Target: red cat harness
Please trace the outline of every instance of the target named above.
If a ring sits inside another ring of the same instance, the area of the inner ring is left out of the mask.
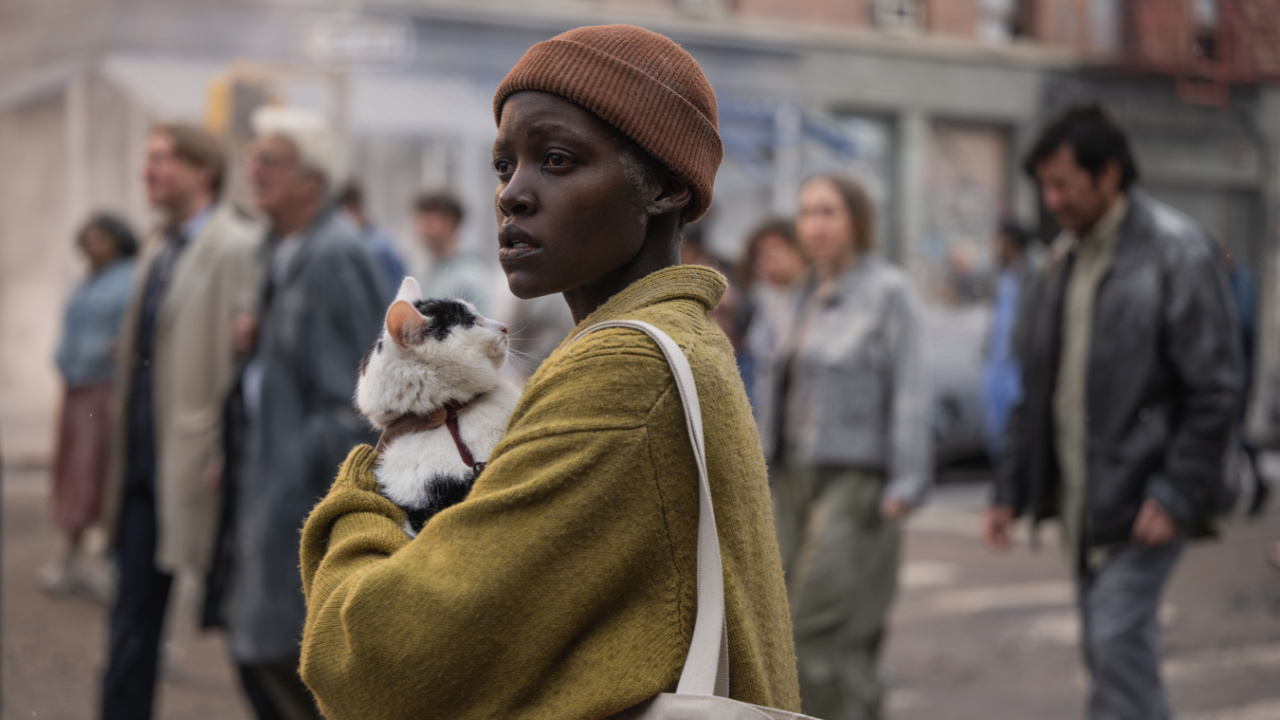
[[[471,401],[463,402],[451,401],[445,405],[446,413],[446,424],[461,458],[466,465],[474,469],[477,475],[483,470],[485,463],[477,463],[469,448],[461,437],[458,416],[458,412],[463,408],[469,405]]]
[[[477,397],[467,401],[450,401],[443,406],[425,415],[419,414],[408,414],[396,419],[385,428],[374,450],[381,453],[397,438],[406,434],[436,429],[443,425],[447,427],[463,462],[478,474],[482,472],[487,463],[477,461],[461,436],[458,417],[458,412],[472,403]]]

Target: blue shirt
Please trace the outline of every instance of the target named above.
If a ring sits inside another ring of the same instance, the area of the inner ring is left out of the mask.
[[[988,451],[993,460],[998,459],[1003,451],[1003,434],[1012,408],[1021,398],[1021,367],[1012,345],[1025,269],[1020,266],[1003,269],[998,279],[995,294],[989,343],[983,369],[983,400]]]
[[[1022,273],[1016,269],[1010,268],[1002,271],[998,279],[995,293],[990,344],[988,350],[988,358],[989,362],[1002,363],[1012,361],[1016,362],[1012,349],[1012,336],[1017,319]]]
[[[75,287],[66,305],[62,333],[56,355],[57,366],[68,388],[79,388],[111,380],[114,376],[115,366],[112,349],[118,337],[123,317],[130,300],[134,280],[135,262],[130,258],[119,258],[100,270],[89,275]]]

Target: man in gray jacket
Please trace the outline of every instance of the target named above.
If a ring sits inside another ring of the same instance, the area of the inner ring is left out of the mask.
[[[1125,136],[1098,107],[1074,108],[1048,127],[1030,153],[1025,168],[1039,184],[1044,204],[1063,228],[1072,249],[1047,271],[1030,324],[1024,361],[1023,398],[1010,419],[993,504],[985,517],[984,538],[996,549],[1008,548],[1013,518],[1026,511],[1036,521],[1055,516],[1061,521],[1077,583],[1084,658],[1091,677],[1087,715],[1091,720],[1164,719],[1171,717],[1159,670],[1159,600],[1188,536],[1205,533],[1212,518],[1228,434],[1235,419],[1242,371],[1224,270],[1209,239],[1190,219],[1133,187],[1138,173]]]
[[[249,169],[256,202],[270,223],[256,339],[241,378],[245,425],[243,462],[237,482],[229,621],[230,647],[249,698],[260,717],[320,717],[297,672],[305,609],[298,567],[299,531],[311,509],[329,488],[339,466],[354,445],[374,441],[351,406],[359,360],[380,332],[384,308],[381,278],[357,228],[327,199],[336,157],[335,142],[319,118],[288,108],[263,108],[253,118],[257,136]]]

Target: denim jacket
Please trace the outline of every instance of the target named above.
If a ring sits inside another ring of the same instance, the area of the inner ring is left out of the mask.
[[[757,365],[757,418],[767,457],[773,465],[781,459],[784,448],[808,465],[849,467],[883,474],[887,479],[886,496],[919,505],[932,482],[932,441],[928,419],[930,393],[921,351],[921,321],[917,298],[907,275],[874,254],[861,260],[839,277],[832,298],[815,303],[816,279],[811,278],[792,294],[790,313],[777,315],[787,322],[771,334],[778,339],[771,356]],[[808,332],[799,337],[807,312],[814,312]]]
[[[134,262],[130,259],[119,259],[97,273],[91,274],[78,284],[70,296],[65,312],[62,333],[56,354],[56,363],[68,388],[78,388],[114,379],[115,363],[111,350],[119,335],[122,319],[133,290]]]

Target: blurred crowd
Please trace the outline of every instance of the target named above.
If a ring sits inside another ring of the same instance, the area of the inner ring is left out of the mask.
[[[89,217],[76,239],[89,270],[68,299],[57,363],[66,388],[55,464],[52,518],[66,542],[41,574],[48,591],[85,590],[112,607],[101,702],[103,718],[148,718],[163,657],[169,616],[225,631],[244,692],[260,718],[315,717],[315,706],[296,672],[305,607],[298,572],[298,530],[353,445],[375,441],[351,403],[362,355],[382,330],[384,312],[404,276],[415,276],[427,296],[462,297],[512,327],[514,368],[527,377],[573,328],[559,298],[515,301],[492,260],[460,249],[463,204],[445,189],[415,199],[415,230],[426,264],[406,263],[395,240],[368,215],[359,182],[338,183],[335,139],[319,118],[297,110],[267,107],[256,112],[248,168],[255,206],[250,214],[223,200],[227,155],[218,140],[194,125],[157,124],[148,135],[141,182],[164,222],[145,241],[109,212]],[[1011,219],[990,240],[995,275],[956,282],[956,293],[990,306],[979,388],[986,450],[999,478],[985,529],[988,543],[1006,548],[1015,517],[1061,518],[1085,627],[1085,654],[1091,673],[1090,717],[1168,717],[1158,670],[1157,600],[1186,539],[1206,532],[1237,495],[1257,514],[1270,493],[1241,425],[1253,377],[1258,293],[1252,275],[1184,216],[1141,192],[1123,134],[1098,108],[1078,108],[1049,126],[1026,166],[1061,234],[1048,244]],[[910,275],[876,248],[875,207],[857,178],[833,173],[809,178],[800,188],[796,217],[769,217],[751,230],[735,263],[714,257],[698,224],[686,228],[681,261],[719,268],[731,286],[713,317],[732,342],[769,465],[778,538],[788,585],[805,711],[819,718],[880,718],[885,692],[878,666],[901,557],[902,521],[924,501],[934,478],[934,412],[921,301]],[[109,532],[113,573],[103,573],[84,557],[84,533],[97,524]],[[202,589],[186,607],[173,589],[180,580]],[[1224,453],[1236,459],[1223,482]]]

